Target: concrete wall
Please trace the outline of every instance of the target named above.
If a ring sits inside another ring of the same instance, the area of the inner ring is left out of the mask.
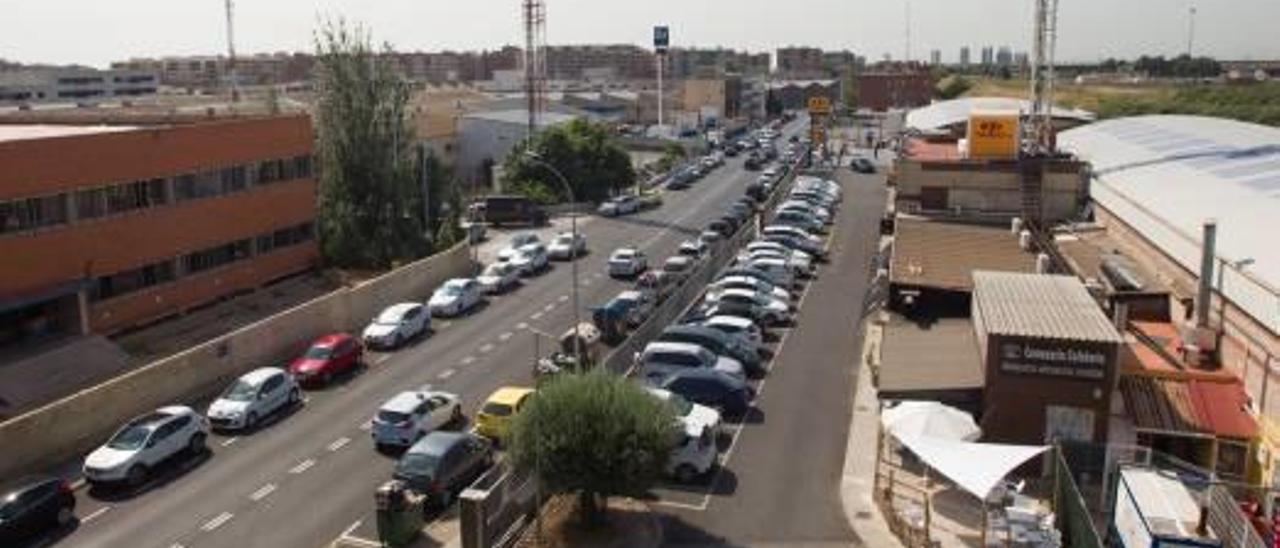
[[[896,210],[902,212],[918,211],[923,188],[927,187],[944,188],[948,190],[948,210],[953,213],[957,207],[961,210],[985,216],[1000,215],[1012,217],[1021,214],[1021,177],[1014,164],[955,162],[925,162],[917,160],[905,159],[896,163]],[[1078,169],[1068,169],[1064,166],[1051,168],[1044,174],[1042,203],[1046,220],[1060,220],[1074,217],[1083,207],[1086,194],[1085,183]]]
[[[128,419],[162,405],[191,400],[220,390],[227,381],[250,369],[287,360],[302,350],[311,339],[327,332],[357,330],[386,305],[405,300],[424,300],[434,288],[448,278],[467,275],[470,269],[467,245],[461,244],[449,250],[405,266],[352,287],[346,287],[111,380],[0,423],[0,477],[12,477],[53,465],[88,452]]]

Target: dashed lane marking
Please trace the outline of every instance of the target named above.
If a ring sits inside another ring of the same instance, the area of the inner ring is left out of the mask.
[[[543,307],[544,312],[549,312],[555,308],[555,303],[549,303]]]
[[[513,332],[508,331],[503,333],[498,336],[499,340],[504,341],[508,340],[509,339],[513,336]]]
[[[518,330],[524,330],[529,328],[529,324],[525,322],[520,322],[514,327]]]
[[[307,459],[300,462],[288,471],[292,474],[300,474],[306,471],[313,466],[315,463],[314,459]]]
[[[382,363],[389,359],[390,355],[388,354],[382,354],[373,359],[373,364],[377,365]]]
[[[113,508],[110,506],[105,506],[87,515],[79,521],[83,523],[88,523],[100,517],[107,512]]]
[[[235,516],[229,512],[223,512],[201,526],[201,530],[208,532],[212,532]]]
[[[437,377],[442,380],[446,380],[455,374],[457,372],[453,369],[449,369],[442,372]]]
[[[272,483],[269,483],[264,485],[249,495],[250,499],[255,502],[262,500],[274,492],[277,488],[276,484]]]
[[[530,319],[536,321],[542,318],[543,314],[544,313],[540,311],[534,313],[530,315]]]
[[[478,348],[479,352],[484,353],[491,351],[495,346],[491,343],[486,343]]]
[[[569,299],[569,295],[563,294],[556,299],[560,302],[567,302]]]
[[[221,444],[224,448],[232,445],[236,443],[239,439],[239,437],[232,437],[223,441]]]
[[[369,431],[371,428],[371,421],[365,421],[359,428],[360,430],[365,431]]]
[[[466,356],[461,360],[461,364],[465,366],[470,364],[476,361],[476,358],[473,356]]]
[[[334,452],[339,450],[348,444],[352,440],[347,437],[342,437],[329,444],[327,448],[330,452]]]

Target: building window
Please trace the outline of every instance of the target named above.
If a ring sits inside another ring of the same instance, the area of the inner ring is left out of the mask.
[[[146,265],[142,267],[111,275],[98,277],[95,281],[90,294],[92,300],[104,300],[134,292],[177,279],[173,261],[163,261]]]
[[[309,222],[261,235],[256,238],[256,252],[262,254],[273,250],[297,245],[313,239],[313,224]]]
[[[235,167],[223,168],[221,172],[222,193],[228,193],[235,192],[245,189],[248,181],[247,176],[247,171],[245,166],[233,166]]]
[[[248,258],[251,254],[251,243],[248,238],[223,245],[185,255],[182,259],[185,274],[190,274],[201,272]]]
[[[218,171],[207,171],[196,173],[190,173],[178,176],[174,180],[174,193],[176,201],[188,200],[216,196],[222,193],[222,182]]]
[[[58,195],[0,202],[0,234],[24,231],[68,223],[69,201],[67,193]]]

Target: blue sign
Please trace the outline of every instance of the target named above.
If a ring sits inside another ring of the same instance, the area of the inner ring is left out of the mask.
[[[660,51],[665,51],[669,45],[669,27],[665,26],[654,26],[654,48]]]

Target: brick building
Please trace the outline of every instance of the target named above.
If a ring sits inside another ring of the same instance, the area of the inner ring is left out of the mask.
[[[859,107],[880,111],[896,108],[913,108],[929,104],[933,95],[933,82],[928,70],[917,65],[895,66],[859,74],[857,78],[858,101]]]
[[[152,127],[100,126],[0,125],[0,226],[0,297],[0,344],[52,332],[108,334],[143,324],[312,267],[319,257],[313,234],[316,187],[313,165],[313,137],[310,121],[305,115]]]

